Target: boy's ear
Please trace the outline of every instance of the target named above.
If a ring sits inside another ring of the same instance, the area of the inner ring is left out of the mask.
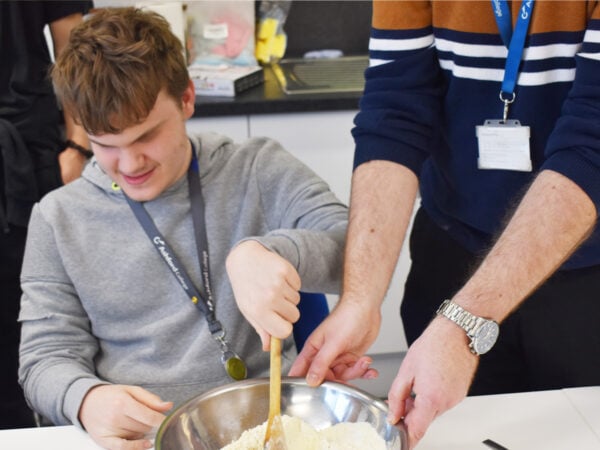
[[[195,88],[192,80],[190,79],[187,87],[183,93],[182,98],[182,109],[186,118],[189,119],[193,115],[195,108]]]

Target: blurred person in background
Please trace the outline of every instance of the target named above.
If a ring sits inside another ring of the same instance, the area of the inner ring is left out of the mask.
[[[48,74],[51,63],[51,56],[44,33],[45,25],[49,27],[56,56],[67,42],[71,29],[81,21],[92,5],[90,1],[0,1],[0,354],[2,359],[0,375],[0,428],[28,427],[34,425],[31,409],[27,407],[17,377],[20,327],[17,321],[21,293],[19,277],[23,256],[27,226],[32,206],[46,193],[79,177],[87,158],[88,139],[83,130],[72,121],[68,114],[61,115]]]

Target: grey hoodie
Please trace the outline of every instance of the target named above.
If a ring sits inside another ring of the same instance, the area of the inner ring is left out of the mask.
[[[77,416],[83,398],[91,387],[104,383],[139,385],[176,404],[229,381],[220,362],[220,348],[211,337],[204,317],[189,300],[140,226],[120,190],[112,190],[112,181],[93,160],[78,180],[46,195],[32,212],[21,279],[23,291],[20,316],[22,327],[19,377],[32,408],[56,424],[79,423]],[[217,317],[225,327],[231,346],[248,364],[250,377],[268,375],[269,357],[261,348],[260,339],[237,309],[225,269],[225,259],[231,249],[243,239],[254,238],[289,261],[299,271],[304,291],[338,293],[348,212],[320,178],[270,139],[256,138],[237,146],[224,136],[205,134],[190,137],[199,155],[200,176],[205,204],[213,290]],[[192,224],[186,175],[158,197],[144,205],[194,281],[201,278]],[[296,352],[291,339],[284,343],[284,370],[288,369]]]

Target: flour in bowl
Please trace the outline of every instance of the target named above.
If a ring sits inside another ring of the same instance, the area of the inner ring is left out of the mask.
[[[386,450],[386,445],[383,439],[369,423],[363,422],[352,423],[348,422],[339,423],[319,431],[299,418],[282,415],[282,421],[287,450]],[[239,439],[222,448],[222,450],[263,450],[264,440],[267,422],[244,432]]]

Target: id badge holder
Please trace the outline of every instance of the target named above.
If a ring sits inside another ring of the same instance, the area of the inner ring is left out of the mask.
[[[532,171],[532,165],[529,142],[530,136],[530,126],[522,126],[518,120],[486,120],[483,125],[476,126],[476,134],[478,141],[479,156],[478,157],[478,169],[491,169],[508,170],[528,172]]]

